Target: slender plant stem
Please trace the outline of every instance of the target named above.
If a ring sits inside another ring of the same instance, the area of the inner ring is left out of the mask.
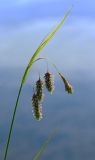
[[[12,130],[14,122],[17,109],[19,99],[22,88],[23,84],[21,83],[18,94],[15,107],[12,119],[9,132],[8,138],[5,151],[4,160],[6,160],[9,146],[10,142],[10,139],[12,134]]]

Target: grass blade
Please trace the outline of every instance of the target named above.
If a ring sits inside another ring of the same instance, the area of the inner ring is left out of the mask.
[[[54,131],[50,134],[52,135],[49,135],[48,139],[46,141],[42,147],[41,147],[39,151],[33,159],[33,160],[37,160],[39,156],[40,156],[43,151],[47,146],[50,142],[52,138],[53,138],[55,134],[55,130],[52,130]]]
[[[71,11],[71,8],[65,15],[58,25],[56,27],[49,36],[48,35],[38,48],[35,52],[31,58],[29,63],[25,71],[22,81],[22,83],[24,83],[27,77],[29,71],[33,63],[33,62],[36,58],[39,53],[50,40],[55,34],[57,31],[61,26],[64,22],[66,18],[67,18]]]
[[[42,42],[33,55],[30,60],[27,67],[26,68],[22,79],[20,87],[18,93],[16,101],[14,110],[11,123],[8,136],[6,147],[5,149],[4,160],[6,160],[9,146],[10,142],[10,140],[12,133],[13,126],[15,119],[15,117],[18,105],[19,99],[22,89],[23,86],[25,82],[31,67],[32,67],[33,63],[37,56],[43,48],[50,40],[61,26],[64,22],[66,18],[67,18],[71,11],[71,8],[65,15],[63,18],[52,32],[49,36],[46,37],[44,41],[42,41]]]

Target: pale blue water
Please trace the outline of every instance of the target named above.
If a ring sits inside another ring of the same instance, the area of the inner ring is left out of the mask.
[[[82,160],[95,160],[95,90],[94,79],[91,73],[87,71],[82,71],[78,72],[72,72],[72,76],[69,78],[74,87],[74,91],[73,95],[69,95],[65,93],[63,85],[59,78],[55,75],[55,91],[53,95],[49,95],[49,93],[45,91],[45,100],[43,106],[43,119],[39,122],[34,119],[32,112],[31,98],[32,94],[32,81],[27,81],[23,89],[20,99],[19,106],[17,112],[16,119],[13,130],[10,147],[9,146],[8,160],[31,160],[35,155],[46,140],[48,136],[52,131],[55,127],[57,131],[55,136],[53,138],[50,143],[44,151],[39,158],[39,160]],[[0,131],[0,160],[4,159],[3,158],[4,151],[12,115],[17,94],[19,87],[20,80],[23,73],[24,68],[5,68],[1,68],[0,71]]]

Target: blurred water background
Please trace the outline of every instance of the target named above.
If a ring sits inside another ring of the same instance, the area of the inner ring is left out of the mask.
[[[74,4],[74,6],[71,14],[64,24],[53,38],[43,50],[40,55],[44,55],[57,65],[60,71],[61,71],[74,87],[74,92],[72,95],[68,95],[64,90],[64,86],[60,79],[53,68],[49,65],[49,69],[55,76],[55,90],[52,96],[45,90],[45,100],[43,104],[43,119],[38,123],[34,118],[32,112],[32,106],[31,99],[33,92],[33,88],[34,82],[39,78],[39,70],[42,78],[47,69],[47,65],[44,61],[38,62],[34,65],[24,86],[21,96],[15,122],[8,155],[8,160],[29,160],[33,158],[45,141],[52,130],[56,128],[57,132],[48,146],[44,151],[39,159],[48,160],[50,159],[55,160],[95,160],[95,86],[94,84],[95,80],[95,16],[95,2],[83,0],[83,1],[55,0],[50,1],[36,0],[29,1],[21,0],[17,1],[3,0],[0,6],[0,160],[2,160],[9,129],[15,102],[22,76],[29,59],[36,49],[45,35],[57,24],[71,5]]]

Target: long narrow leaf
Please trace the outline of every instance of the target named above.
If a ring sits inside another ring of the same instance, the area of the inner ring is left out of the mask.
[[[47,36],[41,45],[40,45],[31,58],[29,63],[26,69],[25,73],[23,77],[22,83],[24,83],[27,77],[29,71],[33,63],[33,62],[39,53],[43,48],[50,40],[55,34],[57,31],[61,26],[70,13],[71,11],[71,9],[70,9],[63,18],[53,31],[51,34]]]
[[[51,136],[50,134],[48,138],[42,147],[40,149],[36,155],[33,159],[33,160],[37,160],[39,156],[40,156],[43,151],[47,146],[50,142],[52,138],[53,138],[55,134],[55,130],[54,129],[52,133],[51,134]]]

